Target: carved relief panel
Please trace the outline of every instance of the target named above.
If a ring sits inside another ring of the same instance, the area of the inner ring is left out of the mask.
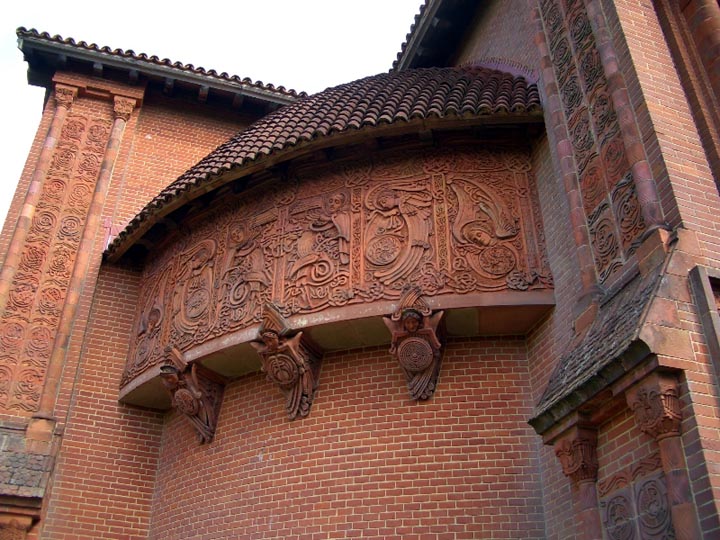
[[[57,146],[51,160],[36,211],[31,223],[0,325],[0,409],[15,413],[29,413],[36,410],[43,384],[45,371],[50,357],[56,332],[69,284],[74,263],[106,145],[110,134],[111,121],[100,118],[91,118],[71,112],[65,120]]]
[[[665,479],[661,469],[660,457],[655,455],[634,465],[599,484],[601,518],[607,537],[613,540],[670,540],[676,538],[672,522],[672,518]]]
[[[263,305],[272,302],[284,317],[383,300],[397,301],[408,286],[419,286],[426,296],[551,288],[552,282],[544,252],[544,238],[527,154],[517,150],[467,148],[459,150],[438,150],[345,164],[314,175],[301,176],[243,194],[242,203],[231,201],[184,225],[177,241],[152,260],[146,269],[130,358],[123,379],[123,385],[156,363],[162,355],[162,340],[168,340],[182,351],[209,339],[261,323]]]
[[[600,282],[606,281],[635,250],[635,242],[646,229],[640,210],[635,185],[628,161],[617,115],[613,106],[596,41],[584,2],[580,0],[540,0],[540,10],[575,160],[585,215],[588,225],[596,268]]]

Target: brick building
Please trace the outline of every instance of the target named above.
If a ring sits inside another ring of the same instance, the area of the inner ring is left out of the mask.
[[[309,96],[215,72],[19,28],[19,45],[29,65],[29,82],[48,89],[44,114],[0,239],[0,539],[353,538],[455,539],[474,538],[719,538],[720,485],[719,389],[720,207],[720,8],[715,0],[427,0],[391,70]]]

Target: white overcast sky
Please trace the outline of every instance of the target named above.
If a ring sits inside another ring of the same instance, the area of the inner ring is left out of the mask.
[[[241,0],[224,2],[205,0],[200,2],[153,0],[111,3],[83,0],[60,2],[56,0],[9,0],[0,9],[0,69],[3,75],[0,91],[2,118],[0,125],[0,223],[4,219],[42,112],[43,90],[27,84],[25,63],[17,47],[15,29],[20,26],[98,44],[166,58],[311,93],[368,75],[388,71],[423,0]]]

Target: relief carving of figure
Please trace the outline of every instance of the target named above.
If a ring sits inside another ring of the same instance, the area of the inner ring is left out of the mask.
[[[335,296],[341,295],[343,285],[347,285],[350,256],[351,216],[348,207],[348,197],[343,191],[331,195],[324,199],[321,208],[317,206],[309,208],[306,212],[297,211],[298,216],[304,214],[303,223],[296,226],[300,231],[295,250],[295,260],[290,264],[287,276],[295,295],[301,296],[302,308],[313,309],[326,303]]]
[[[389,317],[383,317],[383,321],[391,333],[391,347],[389,351],[398,360],[406,378],[410,395],[413,400],[426,400],[433,396],[436,387],[441,363],[442,345],[438,337],[438,328],[444,312],[440,311],[433,314],[421,296],[420,290],[415,287],[406,290],[401,299],[400,307]]]
[[[417,267],[426,251],[430,248],[429,237],[432,231],[432,197],[425,187],[415,184],[403,184],[392,188],[380,187],[370,192],[367,198],[367,206],[370,212],[366,229],[367,242],[365,256],[373,269],[374,277],[384,284],[395,283],[408,278]]]
[[[224,304],[221,310],[220,317],[231,324],[256,319],[261,313],[261,307],[266,299],[271,281],[265,266],[265,258],[262,248],[257,241],[258,233],[249,231],[247,225],[241,222],[237,222],[230,225],[228,232],[228,254],[224,274],[222,278],[223,288],[223,300]]]
[[[512,242],[519,233],[518,218],[512,215],[499,198],[480,186],[457,180],[450,184],[457,201],[457,215],[452,224],[452,235],[458,246],[457,253],[464,258],[473,270],[485,278],[493,280],[503,278],[518,266],[518,256]]]
[[[286,398],[286,410],[290,420],[308,415],[315,395],[319,378],[319,360],[303,342],[303,332],[288,337],[290,328],[274,306],[267,304],[265,311],[265,319],[259,333],[260,340],[251,343],[261,357],[263,370],[266,374],[268,379],[279,387]]]

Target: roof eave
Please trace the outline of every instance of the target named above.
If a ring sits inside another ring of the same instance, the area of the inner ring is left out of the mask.
[[[86,50],[70,44],[54,42],[30,36],[18,36],[18,46],[29,65],[28,79],[31,83],[47,87],[51,78],[32,77],[33,70],[43,70],[33,64],[33,59],[38,52],[47,55],[54,55],[59,62],[61,57],[72,58],[81,62],[96,63],[122,71],[130,72],[135,71],[151,79],[172,79],[199,88],[206,87],[228,93],[237,94],[263,102],[280,106],[294,102],[300,96],[286,95],[245,84],[228,80],[209,74],[195,74],[172,66],[160,65],[138,59],[118,56],[101,51]],[[35,81],[45,80],[49,82],[39,84]]]
[[[402,71],[410,68],[420,49],[421,44],[424,40],[428,32],[433,27],[432,22],[436,17],[437,12],[443,0],[429,1],[429,3],[421,13],[413,31],[409,35],[405,48],[401,53],[396,64],[393,68],[394,71]]]

